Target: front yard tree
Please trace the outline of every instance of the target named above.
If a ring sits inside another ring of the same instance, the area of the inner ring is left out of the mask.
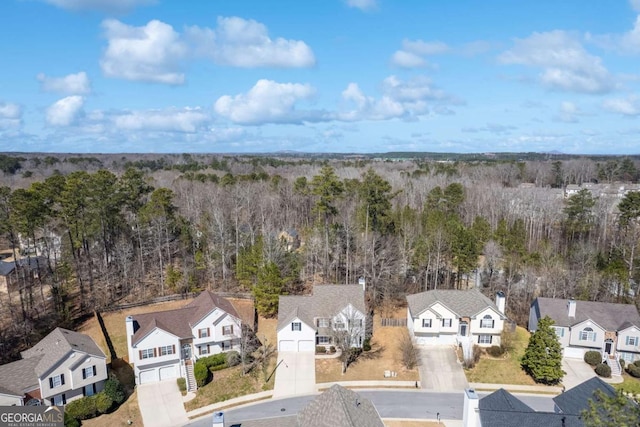
[[[285,284],[278,266],[274,262],[269,262],[259,270],[258,274],[257,283],[252,289],[256,307],[259,314],[265,317],[272,317],[277,316],[279,296],[285,294]]]
[[[339,358],[342,365],[342,374],[344,374],[351,363],[357,359],[361,353],[365,332],[366,319],[356,316],[355,310],[348,312],[343,312],[334,318],[333,339],[334,346],[341,351]]]
[[[538,322],[537,330],[530,337],[528,346],[522,359],[522,366],[527,372],[537,383],[550,384],[558,384],[564,376],[564,372],[562,369],[562,353],[561,346],[554,329],[552,328],[553,320],[546,316]]]

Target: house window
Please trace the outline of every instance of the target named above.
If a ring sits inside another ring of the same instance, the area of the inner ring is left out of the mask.
[[[432,324],[432,319],[422,319],[422,327],[425,328],[431,328]]]
[[[330,319],[326,318],[321,318],[317,319],[317,326],[320,327],[330,327],[331,324]]]
[[[638,337],[636,336],[627,336],[626,339],[626,345],[629,346],[637,346],[638,344]]]
[[[317,339],[317,344],[322,345],[326,345],[330,344],[331,340],[331,337],[325,336],[318,336]]]
[[[478,338],[478,343],[481,344],[491,344],[492,342],[492,335],[479,335]]]
[[[625,352],[620,352],[619,354],[621,359],[625,360],[626,363],[630,363],[634,362],[633,353]]]
[[[233,325],[229,325],[227,326],[223,326],[222,331],[223,329],[223,335],[233,335]]]
[[[301,322],[292,322],[291,325],[291,330],[294,331],[301,331]]]
[[[353,326],[354,327],[362,327],[363,323],[362,319],[352,319],[354,320],[349,320],[349,324]]]
[[[488,314],[484,316],[480,323],[480,328],[493,328],[494,326],[494,321],[491,316],[491,315]]]
[[[140,359],[146,359],[155,357],[155,349],[151,348],[153,349],[144,349],[140,351]]]
[[[579,338],[580,341],[596,341],[596,334],[591,327],[587,327],[580,331]]]
[[[169,345],[167,346],[163,346],[159,347],[159,352],[161,356],[172,355],[170,354],[175,354],[175,346],[173,345]]]
[[[200,356],[201,355],[206,355],[210,353],[210,349],[209,345],[205,345],[207,346],[198,346]]]
[[[96,387],[95,382],[94,384],[86,385],[88,386],[83,387],[83,395],[86,396],[93,396],[96,392]]]
[[[96,374],[96,366],[94,365],[92,366],[91,366],[83,368],[82,373],[83,379],[94,377]]]
[[[336,321],[335,324],[335,328],[336,330],[340,330],[345,329],[345,323],[341,321]]]
[[[564,328],[562,327],[553,326],[553,327],[555,330],[557,336],[559,337],[563,337],[564,335]]]
[[[63,392],[63,394],[56,396],[55,395],[52,399],[52,403],[55,407],[56,406],[66,405],[66,396]]]
[[[202,328],[200,329],[199,330],[199,338],[205,338],[210,336],[210,329],[208,328]]]
[[[232,349],[232,341],[222,341],[221,343],[222,347],[222,351],[226,351]]]
[[[60,374],[49,378],[49,380],[50,388],[54,388],[59,387],[65,384],[64,374]]]
[[[452,319],[442,319],[442,326],[445,327],[451,327],[452,325]]]

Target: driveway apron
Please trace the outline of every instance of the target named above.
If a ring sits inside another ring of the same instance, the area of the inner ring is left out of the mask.
[[[449,345],[445,346],[428,346],[424,345],[418,347],[420,355],[420,364],[419,369],[422,388],[437,391],[459,391],[468,387],[468,383],[462,367],[458,362],[453,346]]]
[[[315,356],[313,352],[278,352],[278,364],[275,375],[274,398],[287,396],[308,394],[316,392],[315,363]]]
[[[565,372],[565,375],[562,381],[563,386],[568,390],[589,379],[596,376],[594,369],[581,359],[563,358],[562,361],[562,368]]]
[[[182,396],[175,379],[155,383],[145,384],[137,386],[138,403],[143,420],[144,425],[150,427],[171,427],[182,426],[188,423],[188,418],[185,411]]]

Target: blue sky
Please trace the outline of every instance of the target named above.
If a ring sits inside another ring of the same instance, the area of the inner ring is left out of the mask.
[[[516,2],[509,0],[459,1],[411,0],[3,0],[0,6],[0,57],[0,151],[77,152],[271,152],[290,150],[309,152],[356,152],[429,151],[440,152],[557,151],[580,154],[640,154],[640,0],[599,1],[547,0]]]

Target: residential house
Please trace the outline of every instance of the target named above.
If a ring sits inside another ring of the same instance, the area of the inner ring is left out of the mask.
[[[347,336],[351,347],[361,347],[365,338],[367,325],[364,292],[364,285],[315,285],[311,295],[295,296],[279,296],[279,302],[277,332],[278,346],[278,351],[315,351],[316,345],[330,346],[336,344],[336,338]]]
[[[213,427],[338,427],[385,427],[376,408],[370,400],[362,397],[357,393],[338,385],[334,385],[306,405],[297,415],[288,415],[277,417],[248,420],[225,425],[223,412],[214,414]]]
[[[298,249],[301,245],[301,241],[300,237],[298,233],[295,229],[290,229],[282,231],[278,234],[278,240],[283,243],[287,251],[293,251]]]
[[[242,324],[241,319],[233,305],[227,299],[208,291],[204,291],[190,303],[180,309],[132,315],[126,318],[126,326],[129,362],[133,364],[136,384],[140,384],[182,377],[187,378],[190,390],[195,388],[192,365],[200,357],[240,348],[240,342],[242,335]]]
[[[515,425],[522,427],[557,426],[562,427],[586,427],[580,416],[582,411],[588,409],[590,400],[595,398],[596,391],[600,390],[607,396],[611,397],[616,395],[615,389],[599,378],[594,377],[561,394],[554,397],[554,412],[536,411],[505,390],[500,389],[482,398],[472,389],[465,389],[463,412],[463,427],[511,427]],[[637,405],[629,400],[628,405]]]
[[[571,299],[559,299],[539,297],[535,299],[531,305],[529,320],[529,330],[535,333],[539,320],[548,315],[554,322],[554,328],[557,334],[563,350],[563,356],[573,358],[583,358],[586,351],[593,350],[602,352],[604,358],[608,357],[616,361],[621,358],[628,362],[632,362],[640,359],[640,316],[634,304],[622,304],[591,301],[578,301]],[[613,371],[617,366],[612,366]]]
[[[84,396],[92,395],[102,390],[107,377],[106,356],[92,339],[84,334],[60,328],[56,328],[33,347],[21,353],[23,359],[0,366],[0,405],[14,405],[18,406],[38,404],[53,405],[62,405]]]
[[[45,271],[46,259],[42,257],[29,256],[15,260],[11,257],[0,260],[0,292],[13,292],[18,290],[20,282],[23,278],[28,282],[33,279],[37,279],[40,273]]]
[[[407,325],[411,336],[417,344],[428,344],[437,345],[448,344],[471,343],[486,347],[500,344],[500,340],[506,318],[504,313],[505,307],[505,295],[501,292],[497,292],[495,304],[475,288],[468,290],[432,290],[407,296],[408,307],[407,312]]]

